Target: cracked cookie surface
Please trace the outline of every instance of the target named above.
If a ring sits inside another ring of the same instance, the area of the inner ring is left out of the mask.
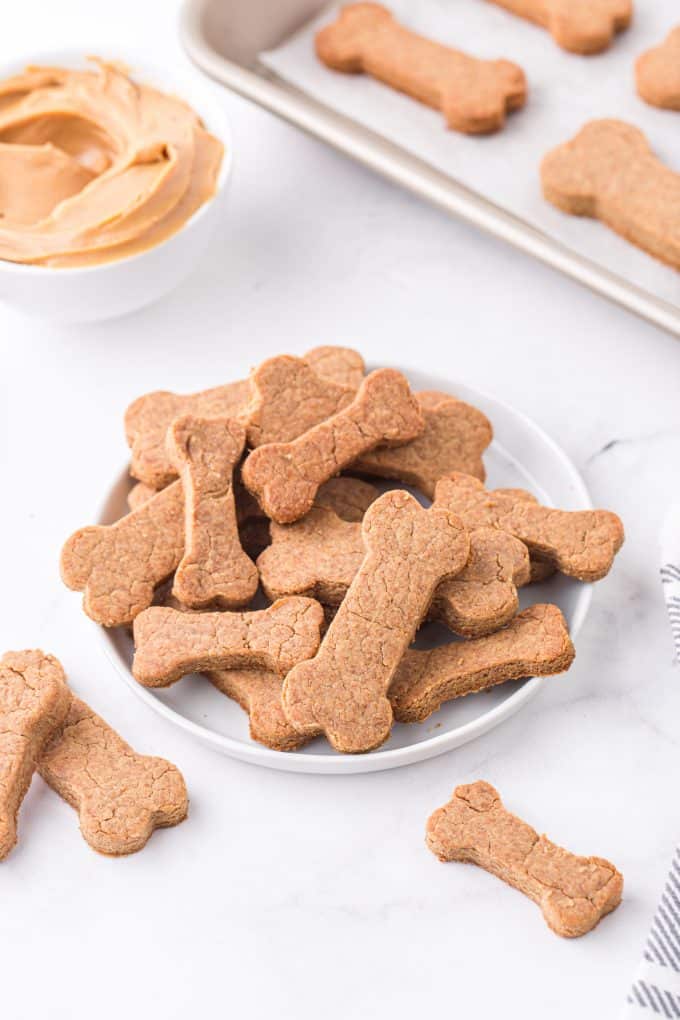
[[[483,780],[467,785],[458,786],[449,802],[432,814],[427,823],[426,840],[428,847],[442,861],[466,861],[478,865],[524,893],[539,905],[550,928],[563,937],[578,937],[589,931],[621,902],[623,878],[611,862],[601,858],[577,856],[555,844],[504,808],[497,790]]]

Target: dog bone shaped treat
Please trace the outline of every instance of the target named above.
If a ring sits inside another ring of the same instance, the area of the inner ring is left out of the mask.
[[[231,418],[200,419],[189,415],[174,420],[168,431],[167,443],[170,460],[180,475],[185,501],[185,552],[175,574],[173,593],[182,603],[197,609],[211,604],[224,609],[235,609],[247,604],[253,598],[258,586],[257,568],[240,546],[233,486],[233,475],[245,445],[245,429]]]
[[[610,570],[614,557],[623,544],[624,536],[622,523],[616,514],[605,510],[564,511],[544,506],[499,490],[493,491],[486,490],[481,482],[470,476],[454,473],[448,477],[440,480],[436,490],[437,502],[459,515],[470,531],[480,527],[495,527],[508,532],[524,542],[531,552],[550,562],[561,572],[584,581],[595,581],[604,577]]]
[[[284,714],[281,699],[282,679],[277,673],[264,670],[216,670],[205,673],[215,688],[237,702],[249,714],[250,734],[252,739],[274,750],[289,751],[301,747],[310,739],[302,735],[289,723]]]
[[[118,856],[132,853],[142,849],[156,828],[176,825],[187,817],[188,803],[185,782],[179,770],[165,759],[139,755],[102,719],[74,695],[63,727],[55,736],[39,759],[38,768],[44,780],[68,803],[79,812],[81,834],[93,849],[103,854]]]
[[[632,0],[491,0],[496,4],[548,30],[557,44],[565,50],[584,55],[597,54],[609,47],[616,33],[623,31],[631,24],[633,10]]]
[[[127,503],[130,511],[133,512],[138,509],[160,491],[142,482],[136,482],[127,495]]]
[[[65,719],[71,696],[60,664],[55,658],[40,651],[7,652],[0,660],[0,861],[8,855],[17,842],[17,821],[20,807],[29,786],[44,746]]]
[[[459,519],[442,509],[424,509],[404,490],[385,493],[367,511],[362,526],[366,555],[314,659],[295,666],[284,680],[283,701],[286,717],[303,734],[311,736],[324,732],[336,750],[349,753],[369,751],[381,745],[389,736],[393,714],[386,694],[395,671],[428,608],[437,585],[444,577],[458,573],[465,565],[469,552],[469,538]]]
[[[450,801],[432,814],[427,823],[426,840],[428,847],[442,861],[465,861],[478,865],[522,892],[539,905],[550,928],[562,937],[577,937],[585,934],[597,925],[601,918],[616,908],[622,899],[623,877],[610,862],[601,858],[577,856],[556,845],[504,808],[497,790],[483,780],[456,788]]]
[[[157,489],[166,485],[176,476],[167,456],[165,444],[167,430],[173,419],[184,414],[192,414],[203,417],[229,417],[244,421],[248,416],[252,394],[251,381],[246,379],[189,395],[181,395],[165,391],[158,391],[141,396],[129,406],[125,416],[125,430],[128,443],[132,450],[131,474]],[[323,346],[312,350],[305,355],[305,361],[310,370],[345,389],[349,379],[358,388],[364,369],[363,360],[357,352],[347,348]]]
[[[399,665],[389,692],[395,719],[404,723],[422,722],[447,701],[484,690],[508,680],[534,676],[547,676],[565,672],[574,660],[574,649],[561,611],[555,605],[536,605],[519,613],[507,627],[489,635],[464,642],[454,642],[424,651],[409,649]]]
[[[136,617],[134,625],[135,652],[132,671],[138,682],[147,687],[161,687],[168,686],[188,673],[232,669],[257,669],[271,671],[283,676],[298,662],[314,655],[318,648],[323,617],[321,606],[313,600],[305,598],[284,598],[264,610],[239,613],[220,612],[210,613],[188,613],[165,607],[151,607]]]
[[[666,166],[653,154],[643,133],[633,126],[618,120],[598,120],[587,123],[574,139],[552,150],[542,161],[541,174],[544,197],[560,209],[570,214],[598,219],[633,244],[676,269],[680,269],[680,175]]]
[[[380,491],[374,486],[362,480],[346,476],[339,476],[330,479],[319,488],[313,506],[333,511],[342,521],[358,523],[362,520],[368,508],[380,495]]]
[[[242,478],[247,488],[254,494],[269,517],[279,523],[290,523],[302,517],[313,505],[319,487],[364,453],[381,443],[400,444],[416,437],[424,428],[423,416],[404,376],[394,369],[380,369],[365,377],[353,401],[335,415],[310,429],[293,442],[273,443],[259,448],[249,455],[242,468]]]
[[[530,558],[530,576],[527,583],[533,584],[542,582],[548,579],[554,575],[556,571],[554,566],[548,561],[540,558],[534,553]],[[533,494],[526,490],[519,488],[504,488],[496,490],[497,493],[501,493],[534,503],[538,503],[537,499]]]
[[[636,81],[638,93],[648,104],[665,109],[680,110],[680,25],[672,30],[664,42],[659,46],[651,49],[640,56],[636,63]]]
[[[365,556],[361,525],[343,521],[332,511],[314,507],[304,518],[292,525],[271,525],[272,544],[257,558],[264,592],[271,599],[289,595],[303,595],[316,598],[325,605],[333,607],[341,604]],[[484,528],[470,534],[470,552],[467,564],[457,576],[442,581],[436,589],[428,616],[445,624],[462,636],[474,636],[495,630],[507,623],[516,614],[518,603],[516,586],[529,581],[529,559],[526,545],[509,535],[492,528]]]
[[[178,480],[160,491],[138,509],[111,525],[86,527],[75,532],[64,545],[61,556],[61,574],[64,582],[70,589],[84,592],[83,606],[86,613],[95,621],[108,627],[130,623],[138,613],[151,604],[155,587],[171,575],[179,563],[184,551],[184,502],[181,484]]]
[[[359,459],[352,467],[357,471],[401,481],[417,488],[430,498],[434,498],[435,485],[439,478],[456,470],[473,475],[483,481],[486,477],[481,455],[491,441],[493,433],[490,423],[484,414],[470,405],[443,394],[429,393],[416,395],[424,414],[425,426],[423,433],[409,443],[397,448],[379,447]]]
[[[398,24],[389,11],[379,3],[353,3],[343,8],[335,23],[322,29],[316,36],[316,51],[319,58],[328,68],[347,73],[365,73],[427,105],[442,112],[448,127],[470,134],[494,132],[503,126],[507,112],[522,107],[526,99],[526,80],[521,68],[506,60],[480,60],[421,36]]]

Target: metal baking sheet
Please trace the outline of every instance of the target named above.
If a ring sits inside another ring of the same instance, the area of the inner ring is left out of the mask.
[[[664,329],[680,337],[680,306],[661,299],[580,254],[411,153],[290,84],[265,67],[259,55],[280,47],[329,5],[323,0],[185,0],[181,15],[180,34],[189,56],[201,69],[216,80],[442,208],[519,248]]]

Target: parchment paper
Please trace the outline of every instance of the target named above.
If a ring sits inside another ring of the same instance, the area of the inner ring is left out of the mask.
[[[542,199],[538,169],[544,153],[573,136],[588,119],[614,116],[642,128],[657,156],[680,174],[680,112],[658,110],[645,104],[635,93],[633,68],[637,55],[662,40],[673,25],[680,23],[679,0],[637,0],[634,24],[616,38],[610,50],[598,56],[582,57],[561,51],[546,31],[484,0],[391,0],[387,5],[403,24],[446,44],[483,58],[507,57],[522,66],[528,78],[529,96],[526,108],[509,116],[504,130],[488,137],[468,137],[446,129],[442,115],[365,76],[346,75],[326,69],[316,58],[312,42],[317,29],[333,19],[337,8],[331,7],[277,50],[261,55],[262,63],[318,100],[368,126],[572,248],[654,294],[680,306],[680,274],[639,251],[598,222],[564,215]]]

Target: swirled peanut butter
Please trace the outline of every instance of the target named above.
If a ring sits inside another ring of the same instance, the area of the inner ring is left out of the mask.
[[[0,260],[59,267],[90,265],[114,260],[148,249],[172,235],[214,194],[223,152],[222,142],[206,131],[198,116],[183,100],[132,80],[122,65],[98,61],[91,71],[36,66],[0,84]]]

